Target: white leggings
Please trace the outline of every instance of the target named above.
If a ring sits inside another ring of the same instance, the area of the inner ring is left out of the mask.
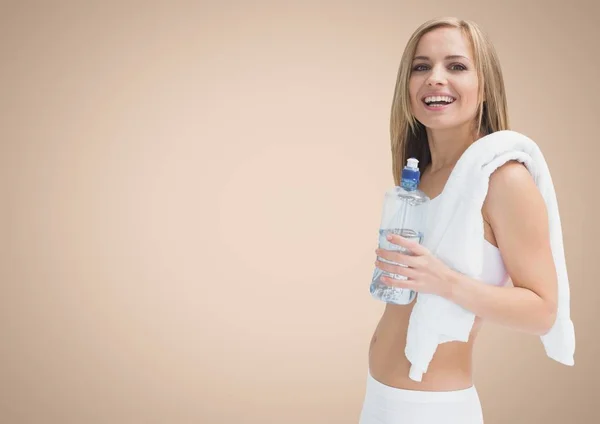
[[[460,390],[436,392],[399,389],[385,385],[374,379],[369,372],[367,377],[366,392],[361,414],[359,424],[483,424],[482,410],[478,394],[475,386]]]

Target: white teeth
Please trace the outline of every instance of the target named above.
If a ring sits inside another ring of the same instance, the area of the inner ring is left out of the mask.
[[[452,103],[455,99],[451,97],[447,96],[429,96],[424,99],[424,102],[428,104],[432,102],[438,102],[443,101],[447,103]]]

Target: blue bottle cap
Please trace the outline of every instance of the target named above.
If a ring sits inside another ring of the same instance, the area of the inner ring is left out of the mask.
[[[418,163],[419,161],[415,158],[409,158],[407,161],[407,165],[402,169],[401,184],[402,188],[408,191],[412,191],[416,189],[420,181],[420,171],[418,167]]]

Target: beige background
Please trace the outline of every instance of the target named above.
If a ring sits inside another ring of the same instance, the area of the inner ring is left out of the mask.
[[[383,1],[262,3],[241,1],[184,3],[3,2],[0,11],[0,224],[0,422],[9,424],[284,423],[357,423],[364,390],[368,343],[383,307],[368,295],[383,192],[393,184],[388,132],[389,112],[400,55],[409,36],[420,23],[435,16],[454,15],[475,20],[491,35],[503,63],[513,129],[531,136],[542,147],[552,172],[561,208],[577,338],[576,367],[566,367],[546,358],[539,339],[490,324],[484,329],[476,351],[476,380],[488,423],[599,423],[598,306],[600,290],[596,214],[598,142],[598,4],[594,1],[418,2]]]

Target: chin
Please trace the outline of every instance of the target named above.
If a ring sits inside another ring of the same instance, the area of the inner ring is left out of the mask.
[[[443,130],[456,129],[470,124],[476,117],[468,118],[459,118],[451,116],[441,116],[435,117],[429,116],[425,116],[423,120],[416,116],[416,118],[419,122],[427,128],[431,130]]]
[[[417,120],[427,128],[433,130],[444,130],[456,128],[464,125],[464,122],[451,119],[425,119],[423,120],[419,119]]]

